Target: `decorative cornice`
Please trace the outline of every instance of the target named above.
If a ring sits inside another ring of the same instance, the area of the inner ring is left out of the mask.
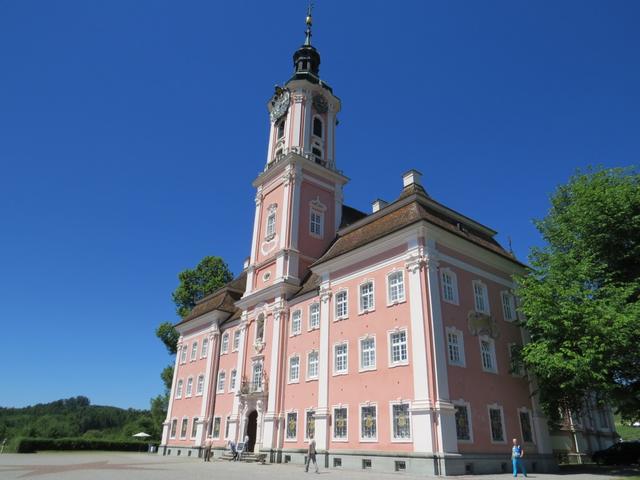
[[[322,303],[327,303],[330,299],[332,295],[332,291],[328,288],[325,287],[320,289],[319,293],[319,297]]]
[[[427,259],[425,256],[418,253],[413,255],[409,256],[405,262],[405,266],[411,273],[415,273],[423,268],[427,263]]]

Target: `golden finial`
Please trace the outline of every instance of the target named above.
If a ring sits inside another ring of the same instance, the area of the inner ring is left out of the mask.
[[[305,45],[311,45],[311,40],[312,32],[311,34],[312,19],[312,15],[313,3],[309,2],[308,6],[306,19],[305,22],[307,26],[306,31]]]

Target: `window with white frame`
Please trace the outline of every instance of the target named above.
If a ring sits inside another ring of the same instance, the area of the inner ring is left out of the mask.
[[[289,358],[289,382],[299,382],[300,364],[300,357],[296,355]]]
[[[198,346],[198,342],[194,342],[192,345],[191,356],[190,358],[192,361],[196,359],[197,355]]]
[[[255,342],[258,343],[263,343],[264,341],[264,325],[265,321],[264,318],[264,314],[260,314],[257,319],[256,322],[256,327]]]
[[[220,439],[221,421],[221,417],[215,417],[214,419],[213,426],[213,430],[212,437],[216,439]]]
[[[208,353],[208,348],[209,342],[208,338],[204,338],[202,343],[201,356],[202,357],[206,357]]]
[[[288,412],[286,416],[286,438],[289,440],[295,440],[297,435],[297,412]]]
[[[192,420],[192,426],[191,435],[191,439],[196,438],[197,433],[198,419],[199,418],[195,417]]]
[[[227,416],[225,420],[225,439],[227,439],[229,438],[229,434],[231,417],[229,416]]]
[[[334,440],[347,440],[348,424],[348,414],[347,407],[343,406],[338,407],[334,407],[333,412],[333,436]]]
[[[481,282],[476,280],[477,281],[473,281],[474,301],[475,310],[478,312],[489,314],[489,304],[487,286]]]
[[[186,363],[187,353],[188,346],[184,345],[181,350],[181,360],[180,358],[181,363]]]
[[[340,374],[348,372],[348,345],[345,341],[345,343],[336,344],[334,347],[334,373],[340,373]]]
[[[263,367],[262,360],[258,360],[253,363],[252,374],[252,389],[255,391],[261,391],[262,389]]]
[[[177,419],[172,419],[171,423],[170,434],[170,438],[174,438],[176,437],[177,427]]]
[[[459,403],[454,405],[455,411],[455,417],[457,440],[460,441],[471,441],[471,424],[470,417],[469,406],[470,405],[466,404]]]
[[[501,407],[495,406],[489,406],[489,418],[490,422],[491,438],[492,442],[505,442],[505,437],[503,417],[503,412]]]
[[[199,375],[197,379],[197,383],[196,392],[197,395],[201,395],[203,394],[204,386],[204,375]]]
[[[392,424],[393,440],[409,440],[411,437],[409,409],[409,403],[396,403],[391,405],[392,411]]]
[[[217,392],[218,393],[223,393],[225,384],[226,375],[224,371],[220,371],[218,375]]]
[[[230,374],[230,380],[229,387],[230,391],[235,391],[236,386],[237,372],[235,369],[233,369]]]
[[[284,137],[285,131],[285,123],[286,117],[285,117],[278,122],[276,126],[277,138],[278,140]]]
[[[188,397],[192,396],[193,382],[193,378],[191,377],[189,377],[187,381],[186,392],[186,396]]]
[[[222,336],[221,347],[221,352],[224,354],[228,353],[229,343],[229,337],[228,333],[226,333]]]
[[[361,405],[360,419],[361,429],[360,436],[362,441],[373,441],[377,440],[377,405]]]
[[[307,377],[309,379],[318,379],[318,351],[313,351],[308,354]]]
[[[360,340],[360,370],[371,370],[376,368],[376,354],[375,337],[366,337]]]
[[[458,296],[457,279],[457,275],[451,270],[447,268],[441,270],[441,274],[443,294],[443,300],[447,302],[452,303],[457,305],[459,302]]]
[[[494,340],[483,335],[480,339],[481,361],[483,370],[487,372],[497,373],[497,367],[495,351],[495,344]]]
[[[390,355],[391,365],[408,364],[407,341],[407,333],[405,329],[389,333]]]
[[[346,290],[342,290],[335,294],[335,315],[336,319],[347,318],[348,314],[348,294]]]
[[[517,319],[515,299],[515,296],[510,293],[506,291],[501,292],[503,312],[505,321],[514,321]]]
[[[315,434],[315,411],[311,410],[306,411],[305,426],[305,439],[310,440],[314,438]]]
[[[309,231],[311,235],[319,237],[323,237],[324,214],[317,210],[312,208],[310,211],[310,218]]]
[[[454,328],[449,327],[447,330],[447,347],[449,364],[459,366],[465,366],[464,341],[463,332]]]
[[[372,281],[368,281],[360,285],[359,289],[360,293],[360,311],[365,312],[374,309],[374,285]]]
[[[319,303],[312,303],[309,308],[309,328],[313,330],[319,328],[320,324],[320,307]]]
[[[522,437],[523,442],[533,443],[534,439],[530,413],[527,409],[519,409],[519,417]]]
[[[240,339],[240,334],[241,334],[240,330],[236,330],[234,333],[233,340],[232,349],[233,351],[237,351],[239,349]]]
[[[391,273],[387,276],[388,288],[388,303],[391,304],[401,302],[405,300],[404,276],[402,271],[396,271]]]
[[[181,425],[180,438],[184,439],[187,435],[188,423],[188,418],[183,418],[182,421]]]
[[[510,363],[510,374],[517,376],[524,376],[524,370],[521,357],[521,353],[522,347],[515,343],[510,343],[508,346],[509,359]]]
[[[291,319],[291,333],[292,335],[296,335],[301,333],[301,310],[297,310],[293,311]]]
[[[276,205],[274,204],[268,207],[268,214],[266,223],[265,236],[265,240],[270,240],[275,236],[276,226]]]
[[[177,398],[181,398],[182,397],[183,385],[183,380],[181,379],[179,380],[178,381],[176,387],[176,393],[175,397]]]

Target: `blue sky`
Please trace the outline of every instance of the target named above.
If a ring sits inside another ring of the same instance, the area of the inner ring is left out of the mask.
[[[250,250],[254,192],[250,184],[265,163],[268,127],[266,105],[275,84],[285,82],[292,72],[291,55],[303,40],[305,1],[178,2],[113,0],[108,2],[0,0],[0,323],[3,328],[1,406],[19,406],[85,394],[93,403],[142,408],[163,389],[158,373],[171,360],[153,332],[160,322],[177,320],[171,298],[180,270],[195,265],[205,255],[222,255],[236,274]],[[640,28],[640,3],[632,1],[459,1],[353,2],[317,0],[312,41],[322,54],[321,75],[344,102],[337,134],[337,164],[352,179],[345,191],[345,203],[366,211],[375,197],[392,200],[400,194],[402,172],[414,167],[423,172],[425,189],[437,200],[499,231],[503,244],[510,235],[516,255],[525,260],[530,247],[541,242],[531,220],[545,215],[549,195],[577,169],[589,165],[620,166],[637,164],[640,151]]]

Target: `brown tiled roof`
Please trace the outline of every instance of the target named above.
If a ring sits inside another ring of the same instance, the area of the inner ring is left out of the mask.
[[[299,291],[295,293],[294,297],[297,297],[313,291],[317,291],[319,287],[319,283],[320,277],[310,271],[309,271],[303,280],[302,285]]]

